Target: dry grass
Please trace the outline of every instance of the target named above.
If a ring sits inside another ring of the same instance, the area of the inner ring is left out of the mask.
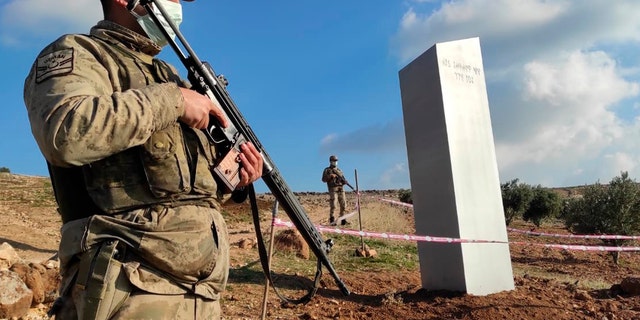
[[[413,216],[413,212],[403,207],[381,202],[374,199],[363,198],[361,201],[361,207],[360,212],[362,224],[362,230],[367,231],[385,232],[399,234],[413,234],[415,231]]]

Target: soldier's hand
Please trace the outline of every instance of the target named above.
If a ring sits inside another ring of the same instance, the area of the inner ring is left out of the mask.
[[[212,115],[217,118],[223,127],[227,127],[227,121],[220,106],[217,101],[213,101],[206,96],[192,90],[184,88],[180,88],[185,101],[184,106],[184,114],[178,119],[182,122],[193,128],[204,129],[208,127],[209,123],[209,116]]]
[[[246,142],[239,147],[241,152],[239,156],[241,164],[240,175],[240,181],[237,187],[244,187],[257,180],[262,176],[263,166],[263,159],[261,155],[255,147],[251,142]]]

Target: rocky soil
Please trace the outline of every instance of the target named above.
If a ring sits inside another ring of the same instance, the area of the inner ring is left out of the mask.
[[[546,248],[533,243],[554,243],[600,245],[596,240],[534,237],[520,233],[509,233],[510,241],[519,243],[510,245],[514,277],[515,289],[485,296],[476,296],[454,292],[434,292],[421,289],[418,267],[374,268],[372,262],[384,263],[381,258],[370,257],[361,269],[337,270],[352,294],[346,297],[341,294],[330,275],[324,273],[318,291],[311,301],[302,305],[284,304],[270,289],[268,293],[266,319],[563,319],[640,319],[640,296],[630,292],[624,282],[640,276],[640,255],[636,252],[620,254],[620,265],[614,265],[610,256],[604,252],[592,252]],[[21,269],[26,265],[46,273],[39,266],[45,266],[57,250],[60,222],[56,212],[48,179],[0,173],[0,244],[10,245],[21,258]],[[227,205],[226,210],[232,247],[230,280],[222,302],[225,319],[261,319],[264,294],[264,279],[259,272],[259,258],[253,242],[254,238],[248,203]],[[299,198],[314,223],[326,223],[326,193],[300,193]],[[34,301],[29,313],[19,319],[43,319],[51,299],[44,299],[40,302]],[[264,230],[268,230],[268,216],[273,202],[269,195],[260,195],[260,207],[266,219]],[[560,224],[549,224],[535,231],[552,233],[567,233]],[[511,227],[531,230],[532,225],[518,221]],[[375,201],[371,195],[381,195],[382,192],[368,192],[368,201]],[[304,294],[291,287],[287,292],[294,294]],[[345,228],[359,228],[352,223]],[[404,219],[411,220],[411,214],[406,214]],[[44,282],[56,281],[54,277]]]

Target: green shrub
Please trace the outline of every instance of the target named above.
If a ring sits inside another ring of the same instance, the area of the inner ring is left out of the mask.
[[[408,203],[412,204],[413,202],[412,197],[412,193],[410,189],[408,190],[404,189],[400,189],[398,193],[399,195],[399,199],[401,202]]]
[[[582,198],[575,198],[570,200],[564,205],[562,216],[564,218],[566,227],[573,233],[588,234],[602,234],[633,235],[640,232],[640,186],[630,179],[627,172],[622,172],[621,176],[613,178],[608,186],[603,185],[598,182],[593,185],[586,187]],[[629,242],[628,240],[612,239],[602,239],[606,245],[621,246]],[[612,252],[614,263],[618,263],[618,252]]]
[[[514,179],[501,185],[502,201],[506,224],[509,225],[515,218],[522,217],[523,213],[528,209],[530,203],[533,198],[533,190],[528,184],[522,183],[518,183],[519,179]]]
[[[0,167],[0,173],[10,173],[10,169],[6,167]]]
[[[561,202],[558,194],[539,185],[532,189],[532,198],[523,214],[523,218],[525,221],[529,221],[533,223],[539,228],[542,222],[542,221],[549,218],[558,216],[561,208]]]

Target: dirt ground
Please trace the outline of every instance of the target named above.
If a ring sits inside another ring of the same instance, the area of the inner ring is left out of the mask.
[[[640,297],[622,293],[618,285],[624,278],[640,276],[640,258],[637,252],[620,254],[620,265],[614,265],[610,256],[604,252],[588,252],[551,249],[533,245],[511,244],[510,249],[516,289],[483,296],[476,296],[453,292],[435,292],[422,290],[418,268],[379,272],[352,270],[338,270],[339,275],[352,293],[348,296],[343,296],[326,270],[316,294],[310,302],[302,305],[284,304],[269,288],[266,319],[562,319],[640,319]],[[7,242],[15,248],[23,259],[36,262],[44,261],[54,255],[57,249],[60,223],[51,194],[48,179],[0,173],[0,243]],[[240,248],[237,244],[240,240],[254,237],[253,226],[249,218],[249,205],[228,204],[226,211],[229,216],[229,234],[232,245],[232,257],[229,283],[222,302],[225,319],[261,319],[264,294],[264,280],[256,281],[254,277],[248,278],[241,271],[244,265],[258,263],[257,249]],[[298,195],[312,222],[326,221],[326,193],[304,193]],[[599,245],[593,240],[535,237],[517,233],[509,233],[509,240],[514,242]],[[535,231],[553,233],[568,233],[560,225],[544,226]],[[261,196],[261,210],[269,210],[271,204],[269,196]],[[511,227],[531,229],[532,225],[519,221]]]

